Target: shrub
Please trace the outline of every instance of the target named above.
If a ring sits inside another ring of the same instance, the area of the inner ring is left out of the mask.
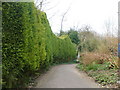
[[[2,17],[3,21],[2,23],[3,27],[2,38],[3,44],[2,42],[3,47],[2,50],[3,56],[2,56],[3,82],[4,82],[3,87],[10,88],[14,87],[16,88],[20,87],[24,87],[28,84],[29,80],[29,78],[33,76],[36,71],[40,70],[44,70],[48,69],[51,64],[55,62],[66,62],[74,58],[75,58],[76,52],[76,46],[73,44],[68,36],[64,36],[64,38],[60,38],[55,36],[51,30],[50,26],[45,13],[36,9],[34,5],[34,3],[28,3],[18,2],[20,3],[12,2],[6,2],[2,3],[2,13],[3,13]]]

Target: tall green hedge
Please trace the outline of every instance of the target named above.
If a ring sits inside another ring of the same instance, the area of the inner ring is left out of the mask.
[[[76,53],[76,49],[74,44],[71,41],[68,36],[65,36],[57,37],[53,34],[45,13],[36,9],[34,5],[34,3],[28,3],[18,2],[20,3],[14,2],[6,2],[2,3],[2,28],[3,26],[2,33],[2,65],[3,75],[2,73],[3,79],[3,87],[9,88],[16,87],[22,87],[26,84],[28,83],[29,79],[36,71],[48,69],[51,64],[54,63],[66,62],[75,58]]]

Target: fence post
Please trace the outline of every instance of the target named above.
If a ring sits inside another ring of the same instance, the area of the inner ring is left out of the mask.
[[[118,77],[119,75],[118,83],[119,89],[120,87],[120,0],[118,3],[118,59],[119,57],[118,64],[119,68],[118,71]]]

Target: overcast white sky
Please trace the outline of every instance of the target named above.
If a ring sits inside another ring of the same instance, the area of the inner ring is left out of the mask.
[[[66,15],[64,21],[63,25],[63,29],[64,31],[69,30],[70,27],[78,26],[78,28],[80,28],[84,25],[90,25],[96,32],[101,33],[101,34],[105,32],[105,26],[104,28],[105,22],[109,20],[111,22],[117,27],[118,21],[118,1],[120,0],[46,0],[46,2],[51,2],[43,6],[43,10],[47,13],[47,16],[49,20],[52,30],[54,33],[58,33],[60,30],[60,26],[63,13],[70,7],[70,9]],[[50,17],[53,16],[52,18]],[[50,9],[51,8],[53,9]],[[49,9],[51,10],[48,10]]]

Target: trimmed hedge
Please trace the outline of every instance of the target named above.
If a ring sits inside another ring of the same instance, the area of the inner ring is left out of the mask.
[[[51,28],[48,21],[45,13],[36,9],[34,5],[34,3],[28,3],[18,2],[20,3],[14,2],[6,2],[2,3],[2,27],[3,25],[2,34],[2,65],[3,75],[2,73],[3,79],[3,87],[10,88],[17,88],[26,86],[26,84],[28,84],[29,79],[36,71],[41,70],[47,70],[52,63],[57,63],[66,62],[75,58],[76,52],[76,47],[71,41],[69,37],[67,36],[56,37],[51,30]]]

